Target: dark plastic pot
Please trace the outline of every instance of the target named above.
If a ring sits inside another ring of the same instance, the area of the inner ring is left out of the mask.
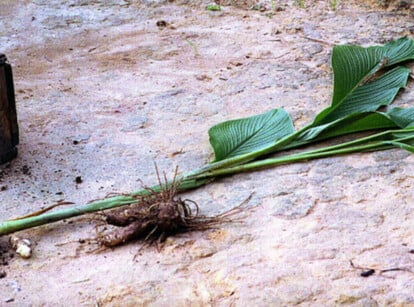
[[[0,54],[0,164],[4,163],[9,161],[17,156],[17,148],[16,146],[19,142],[19,138],[15,97],[11,64],[7,63],[7,59],[4,54]]]

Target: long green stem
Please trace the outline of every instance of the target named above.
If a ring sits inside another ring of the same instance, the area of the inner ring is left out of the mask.
[[[314,159],[321,158],[338,155],[349,153],[360,152],[372,150],[382,150],[389,149],[396,146],[383,144],[382,140],[370,144],[351,147],[347,148],[328,151],[320,151],[316,150],[298,154],[294,154],[280,157],[261,160],[245,164],[223,169],[213,170],[202,174],[197,176],[196,179],[207,178],[211,178],[220,177],[226,175],[252,171],[276,166],[278,165]]]
[[[285,156],[276,158],[241,164],[236,164],[224,163],[220,165],[222,167],[216,167],[217,163],[210,164],[204,167],[188,173],[184,175],[184,178],[198,179],[203,178],[210,178],[216,176],[221,176],[221,174],[232,174],[242,170],[247,171],[255,169],[265,161],[269,166],[273,165],[271,161],[275,161],[275,165],[309,159],[309,155],[313,157],[314,155],[323,153],[324,152],[333,152],[340,149],[370,142],[374,140],[385,139],[387,137],[400,130],[389,130],[383,132],[336,145],[321,148],[299,154]],[[301,159],[302,155],[306,158]],[[228,159],[223,162],[225,162],[231,159]],[[289,139],[292,139],[289,135]]]
[[[397,147],[404,142],[409,141],[414,139],[414,135],[412,135],[414,128],[409,129],[389,130],[351,141],[305,152],[261,160],[240,165],[210,171],[194,176],[189,177],[193,179],[200,179],[222,177],[220,176],[252,171],[284,164],[314,159],[340,155],[351,153],[373,151],[385,150]],[[396,135],[400,134],[405,135],[411,132],[411,135],[398,138],[395,140],[389,139]],[[404,147],[404,149],[411,150],[405,147]]]
[[[96,201],[83,206],[78,206],[71,208],[64,209],[57,211],[45,213],[37,216],[34,216],[21,219],[11,220],[0,223],[0,236],[22,230],[46,224],[81,215],[106,209],[130,204],[134,202],[133,198],[129,196],[117,196],[119,197],[114,197],[103,200]]]
[[[128,195],[117,196],[101,200],[94,201],[88,204],[46,213],[40,215],[19,219],[0,222],[0,236],[12,233],[18,231],[42,225],[85,214],[118,207],[134,203],[137,201],[134,196],[149,194],[147,189],[143,189],[138,191],[133,192]],[[183,179],[180,183],[178,190],[181,191],[193,189],[201,186],[207,183],[210,180],[201,180]],[[159,191],[161,187],[157,185],[150,188],[152,190]]]
[[[68,218],[98,211],[130,204],[136,202],[133,196],[144,194],[147,190],[141,190],[130,193],[131,196],[119,196],[97,201],[81,206],[60,210],[22,219],[0,222],[0,236],[22,230],[54,222]],[[278,147],[288,143],[304,131],[307,127],[287,136],[275,144],[259,151],[210,164],[184,175],[180,179],[182,180],[179,187],[181,191],[195,188],[205,184],[209,180],[199,180],[196,176],[216,169],[228,167],[250,161],[258,157],[269,153],[273,151]],[[160,186],[156,186],[151,188],[158,191]]]
[[[278,152],[284,150],[289,149],[293,149],[305,145],[309,143],[315,142],[315,140],[303,141],[299,141],[295,142],[297,138],[313,127],[314,125],[310,124],[295,132],[291,134],[286,136],[273,144],[258,150],[234,157],[211,163],[193,171],[187,174],[186,173],[186,177],[194,177],[195,178],[200,175],[213,171],[213,170],[229,168],[238,165],[244,164],[250,161],[252,161],[262,156]],[[395,131],[393,130],[388,130],[374,135],[359,139],[355,140],[355,144],[360,143],[367,142],[373,138],[377,138],[383,135],[385,136]],[[344,144],[339,146],[348,146],[352,145],[352,142]]]
[[[336,145],[329,146],[305,152],[240,164],[244,161],[251,161],[254,154],[248,158],[238,159],[232,159],[232,163],[224,163],[221,168],[217,167],[218,163],[208,165],[205,167],[185,174],[180,177],[179,191],[183,191],[196,188],[204,185],[215,178],[226,175],[250,171],[283,164],[349,153],[377,150],[383,150],[401,146],[399,145],[412,146],[405,143],[414,139],[414,128],[409,129],[390,130]],[[22,230],[50,223],[85,214],[122,206],[134,203],[138,200],[133,196],[144,195],[149,192],[146,188],[129,194],[109,198],[92,202],[88,204],[46,213],[40,215],[19,219],[0,222],[0,236]],[[266,152],[270,152],[276,148],[267,148],[260,153],[261,156]],[[288,141],[294,139],[296,134],[283,139]],[[161,186],[155,186],[150,188],[155,191],[159,191]],[[285,140],[277,144],[283,147]]]

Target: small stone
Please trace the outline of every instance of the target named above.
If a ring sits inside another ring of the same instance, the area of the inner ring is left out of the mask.
[[[73,145],[77,145],[83,142],[87,142],[90,138],[90,135],[88,134],[84,134],[77,136],[73,138],[72,137],[72,141]]]
[[[195,78],[199,81],[211,81],[212,79],[212,78],[205,74],[199,74],[201,75],[196,75]]]
[[[158,20],[156,23],[156,26],[161,29],[166,27],[168,24],[166,21],[162,20]]]
[[[11,236],[9,239],[10,246],[15,250],[17,254],[19,254],[22,258],[27,259],[31,257],[32,253],[31,243],[30,240],[22,238],[15,236]]]
[[[370,269],[366,271],[365,271],[360,274],[361,277],[368,277],[374,274],[375,272],[375,270],[374,269]]]

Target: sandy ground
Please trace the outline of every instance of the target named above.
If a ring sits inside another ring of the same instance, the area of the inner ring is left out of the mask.
[[[332,45],[344,43],[379,44],[414,32],[413,13],[402,1],[389,2],[388,8],[374,1],[341,1],[334,10],[328,1],[306,1],[303,9],[297,1],[276,1],[273,12],[269,1],[263,1],[260,11],[249,9],[253,3],[230,1],[219,13],[204,10],[208,2],[176,1],[2,1],[0,16],[0,52],[6,53],[14,68],[21,141],[18,159],[0,167],[0,220],[29,213],[61,200],[82,204],[112,194],[140,189],[139,178],[150,185],[156,183],[153,161],[170,175],[177,164],[183,172],[200,166],[212,159],[207,133],[208,128],[220,122],[283,107],[291,114],[298,128],[309,122],[318,111],[328,105],[332,89],[332,75],[329,62]],[[0,306],[59,305],[144,306],[286,306],[295,305],[414,306],[414,233],[411,188],[413,184],[414,157],[404,152],[395,150],[383,152],[326,159],[231,177],[184,195],[198,202],[204,214],[214,214],[233,207],[255,192],[251,204],[258,207],[247,212],[245,222],[225,225],[211,231],[182,235],[168,239],[162,252],[137,243],[96,254],[79,250],[78,239],[94,237],[94,229],[89,217],[68,220],[20,233],[35,244],[33,257],[26,261],[15,256],[0,266],[7,276],[0,279]],[[412,104],[414,92],[412,81],[397,102],[402,105]],[[377,274],[365,279],[350,264],[350,259],[358,266],[376,269]],[[391,268],[403,269],[379,275],[378,271]],[[166,26],[157,26],[157,21],[165,21]]]

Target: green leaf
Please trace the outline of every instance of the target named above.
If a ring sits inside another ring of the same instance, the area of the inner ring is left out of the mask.
[[[265,113],[251,117],[223,122],[210,128],[209,132],[210,142],[213,148],[215,155],[215,161],[219,161],[225,159],[253,152],[272,145],[282,138],[294,132],[293,124],[289,114],[282,109],[275,109]]]
[[[221,6],[219,5],[208,5],[206,8],[206,10],[211,11],[221,11]]]
[[[414,127],[414,108],[403,108],[395,107],[386,112],[371,112],[355,114],[347,116],[333,122],[311,128],[305,131],[292,142],[287,148],[297,147],[311,142],[315,142],[338,136],[365,131],[390,129],[397,128],[403,128]]]
[[[350,115],[329,123],[310,128],[306,130],[300,135],[287,148],[292,148],[312,142],[316,142],[338,136],[365,131],[395,128],[402,127],[397,124],[386,114],[378,112],[364,112]]]
[[[360,46],[350,45],[343,45],[335,46],[333,50],[332,61],[332,65],[334,72],[334,92],[332,106],[342,102],[363,80],[372,76],[381,69],[395,64],[414,59],[414,40],[404,37],[394,41],[390,42],[382,46],[374,46],[366,48]]]
[[[387,115],[383,113],[373,113],[381,107],[391,105],[399,90],[406,85],[409,74],[409,69],[394,65],[414,58],[414,41],[407,38],[402,38],[382,46],[364,47],[348,45],[336,46],[333,51],[332,62],[334,73],[334,93],[331,106],[319,113],[313,122],[298,131],[294,131],[291,120],[287,114],[283,113],[285,121],[278,123],[274,118],[271,126],[266,126],[261,122],[248,128],[244,125],[251,125],[251,120],[258,120],[264,115],[238,121],[225,123],[212,128],[210,132],[210,139],[215,153],[214,168],[226,167],[254,160],[261,156],[336,136],[368,130],[395,128],[400,127]],[[282,126],[286,123],[292,127],[288,129],[280,129],[278,134],[266,133],[278,125]],[[264,133],[260,132],[263,127]]]
[[[414,146],[401,142],[397,141],[389,141],[387,142],[383,142],[392,145],[395,147],[403,149],[408,151],[414,153]]]
[[[387,62],[385,66],[390,66],[407,61],[413,60],[414,46],[414,41],[406,36],[401,38],[390,42],[381,47],[382,46],[376,47],[383,53],[379,55],[382,58],[386,57],[388,58]]]
[[[375,130],[380,130],[400,127],[386,115],[382,113],[378,112],[370,112],[368,113],[363,113],[351,115],[344,118],[335,122],[328,127],[331,129],[325,129],[318,137],[318,139],[325,139],[342,135],[366,131]]]
[[[403,128],[414,127],[414,109],[413,107],[409,108],[403,108],[395,107],[386,113],[392,121],[396,123],[399,127]]]
[[[395,147],[403,149],[408,151],[414,153],[414,127],[409,127],[403,129],[392,131],[391,135],[393,139],[386,141],[383,142],[383,143],[391,145]],[[403,109],[399,110],[402,111]]]
[[[405,87],[410,71],[408,68],[402,67],[397,67],[387,72],[375,80],[357,87],[338,104],[330,106],[317,115],[313,124],[319,125],[329,123],[350,115],[365,112],[371,112],[376,111],[379,107],[388,105],[392,103],[400,88]]]
[[[381,77],[373,80],[371,79],[377,76],[379,71],[385,68],[405,61],[414,59],[414,41],[405,37],[381,46],[375,46],[366,48],[352,45],[345,45],[335,46],[333,50],[332,61],[332,65],[334,73],[334,92],[331,106],[321,112],[315,119],[312,125],[314,126],[327,123],[338,119],[342,116],[360,112],[375,111],[382,105],[386,105],[392,102],[399,88],[404,87],[406,82],[409,72],[406,68],[395,68]],[[370,99],[365,100],[366,97],[371,98],[372,93],[376,93],[380,100]],[[387,86],[382,89],[382,85]]]

